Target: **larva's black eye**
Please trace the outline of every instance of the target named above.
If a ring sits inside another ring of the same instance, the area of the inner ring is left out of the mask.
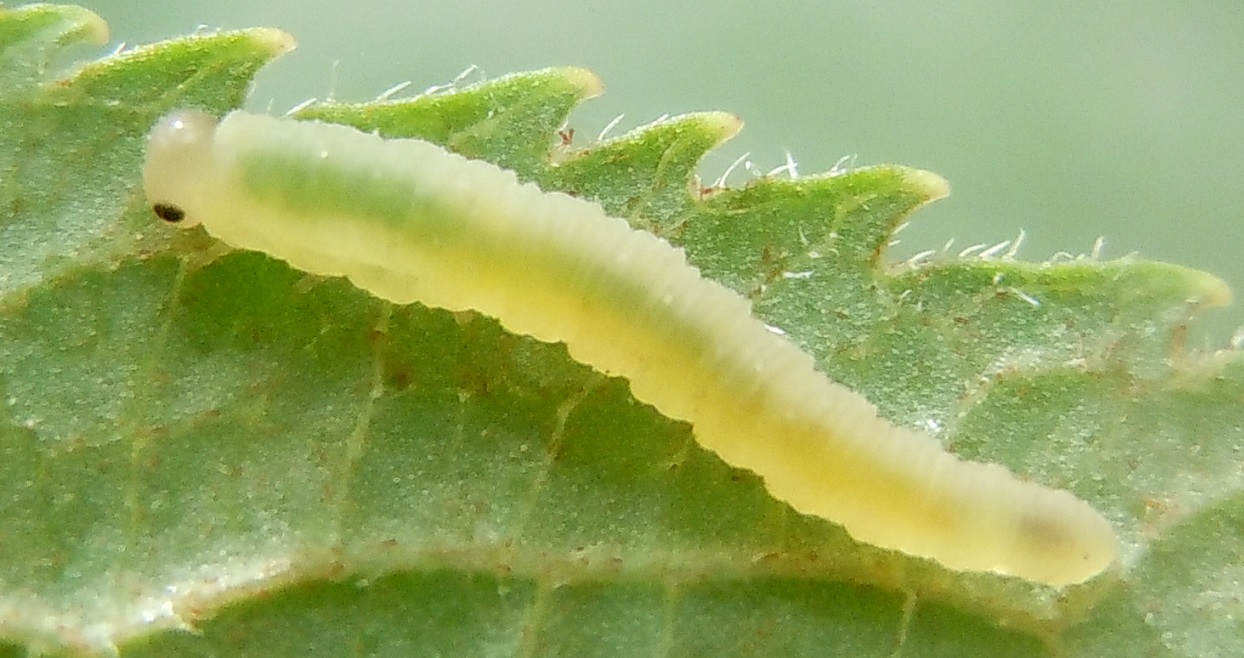
[[[177,206],[171,204],[161,203],[155,203],[152,207],[154,214],[162,220],[169,223],[179,223],[185,219],[186,214],[184,210]]]

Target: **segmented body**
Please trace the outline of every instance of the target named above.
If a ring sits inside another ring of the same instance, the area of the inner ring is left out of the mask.
[[[636,398],[691,424],[697,441],[732,465],[757,472],[772,495],[799,510],[840,524],[859,541],[934,559],[950,569],[998,572],[1056,586],[1078,583],[1102,571],[1115,557],[1116,541],[1110,524],[1090,506],[1067,492],[1020,480],[1000,465],[960,461],[929,436],[888,423],[864,397],[819,373],[812,358],[751,315],[747,300],[700,275],[677,248],[606,213],[599,205],[518,182],[513,173],[484,162],[466,159],[420,140],[387,140],[343,126],[285,120],[234,111],[219,123],[203,113],[185,112],[168,117],[152,132],[144,174],[147,193],[162,218],[202,224],[212,235],[237,248],[261,251],[315,275],[342,276],[382,299],[454,310],[470,309],[497,318],[509,331],[564,344],[574,358],[605,373],[626,378]]]

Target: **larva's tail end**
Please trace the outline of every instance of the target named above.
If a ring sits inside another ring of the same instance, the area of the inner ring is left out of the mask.
[[[200,110],[178,110],[162,118],[149,133],[143,170],[144,189],[156,215],[164,221],[184,227],[192,226],[198,223],[197,210],[201,205],[202,195],[199,191],[204,177],[212,171],[212,143],[218,123],[214,117]]]
[[[1087,503],[1067,492],[1040,487],[1020,512],[1015,543],[1007,568],[1000,571],[1060,588],[1082,583],[1106,571],[1118,559],[1118,540],[1110,522]]]

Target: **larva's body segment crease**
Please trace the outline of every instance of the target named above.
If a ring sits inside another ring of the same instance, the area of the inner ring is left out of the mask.
[[[316,275],[343,276],[384,300],[459,310],[471,309],[499,319],[510,331],[566,345],[572,357],[605,373],[628,378],[634,395],[670,417],[691,422],[697,441],[732,465],[758,472],[770,492],[796,509],[840,524],[859,541],[933,559],[951,569],[998,572],[1056,586],[1080,583],[1105,569],[1115,559],[1116,541],[1110,524],[1090,506],[1067,492],[1020,480],[1001,466],[963,461],[944,451],[936,439],[883,421],[868,400],[820,374],[812,358],[753,317],[746,299],[701,276],[678,249],[605,213],[599,205],[520,183],[512,172],[458,156],[420,140],[386,140],[342,126],[294,121],[234,112],[218,123],[202,113],[188,112],[168,116],[152,131],[144,173],[147,193],[160,217],[185,224],[201,223],[212,235],[237,248],[262,251]]]

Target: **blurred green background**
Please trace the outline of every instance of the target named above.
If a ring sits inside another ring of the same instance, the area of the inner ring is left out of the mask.
[[[512,2],[348,0],[302,1],[95,0],[83,2],[110,22],[115,42],[144,43],[204,28],[279,27],[295,34],[301,47],[263,72],[250,103],[252,109],[280,111],[313,96],[365,101],[403,80],[414,82],[406,94],[449,80],[473,63],[489,76],[553,65],[582,65],[597,71],[609,90],[573,115],[577,143],[584,144],[617,114],[626,113],[615,134],[668,113],[720,108],[745,118],[747,129],[703,164],[702,175],[711,181],[745,152],[760,173],[781,165],[790,151],[803,175],[826,170],[846,155],[863,164],[894,162],[935,170],[952,181],[953,196],[918,214],[894,253],[900,258],[956,238],[956,250],[974,243],[995,243],[1028,231],[1020,257],[1039,261],[1058,251],[1085,253],[1104,235],[1106,258],[1130,252],[1204,269],[1225,278],[1238,293],[1244,288],[1244,5],[1236,0],[1188,3],[1142,0],[1088,3],[1004,3],[993,0],[707,1]],[[1221,347],[1244,317],[1236,306],[1210,314],[1192,346]],[[742,183],[748,174],[736,170],[731,182]]]

